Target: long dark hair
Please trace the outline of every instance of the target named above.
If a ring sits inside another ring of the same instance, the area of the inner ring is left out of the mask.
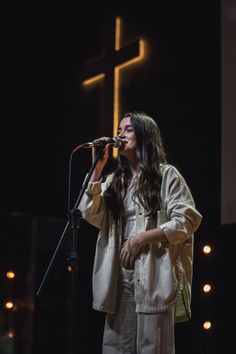
[[[160,207],[159,198],[159,194],[162,180],[160,170],[160,165],[166,163],[166,156],[160,131],[158,125],[153,119],[143,112],[132,111],[125,114],[123,118],[130,117],[131,122],[136,136],[137,144],[137,154],[140,172],[134,196],[145,209],[147,215],[154,215]],[[111,183],[108,188],[104,193],[104,195],[108,208],[116,220],[122,215],[123,209],[123,201],[128,185],[129,180],[131,177],[131,171],[127,160],[124,156],[118,155],[118,166],[114,173],[114,176]]]

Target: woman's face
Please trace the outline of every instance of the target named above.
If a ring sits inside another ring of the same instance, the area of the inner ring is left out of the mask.
[[[124,143],[123,146],[119,149],[119,153],[124,156],[126,157],[132,152],[136,152],[137,143],[135,134],[130,117],[124,117],[120,122],[118,130],[118,135]]]

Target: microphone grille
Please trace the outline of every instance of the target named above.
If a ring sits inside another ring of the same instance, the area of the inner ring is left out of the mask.
[[[113,138],[115,142],[114,147],[119,148],[123,146],[123,142],[121,138],[117,136]]]

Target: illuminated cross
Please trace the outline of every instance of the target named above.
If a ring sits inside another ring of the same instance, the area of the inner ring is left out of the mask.
[[[117,135],[120,113],[120,74],[122,69],[143,59],[145,52],[145,43],[143,39],[140,39],[132,42],[127,45],[121,47],[121,18],[117,17],[115,20],[115,29],[111,30],[114,25],[114,20],[111,27],[109,26],[106,33],[105,50],[106,57],[103,57],[86,65],[85,66],[82,76],[83,86],[87,87],[99,82],[100,80],[104,80],[104,95],[103,110],[100,125],[100,133],[103,135],[110,136],[113,131],[113,137]],[[117,154],[115,148],[113,154]],[[113,127],[112,125],[112,121],[111,117],[113,117]]]

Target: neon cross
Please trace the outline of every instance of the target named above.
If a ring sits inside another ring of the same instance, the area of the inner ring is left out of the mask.
[[[126,45],[121,47],[122,38],[121,27],[122,22],[120,17],[115,17],[115,30],[111,31],[109,26],[106,34],[105,49],[106,57],[102,57],[85,65],[84,71],[82,75],[82,83],[84,87],[88,87],[104,79],[104,100],[106,100],[103,105],[103,112],[100,127],[103,135],[109,136],[113,130],[113,136],[117,136],[117,133],[120,115],[120,88],[121,72],[124,68],[142,60],[145,56],[145,43],[144,39],[136,40]],[[113,127],[109,118],[109,117],[113,117]],[[117,152],[114,148],[113,155],[115,156]],[[112,26],[114,26],[114,20]]]

